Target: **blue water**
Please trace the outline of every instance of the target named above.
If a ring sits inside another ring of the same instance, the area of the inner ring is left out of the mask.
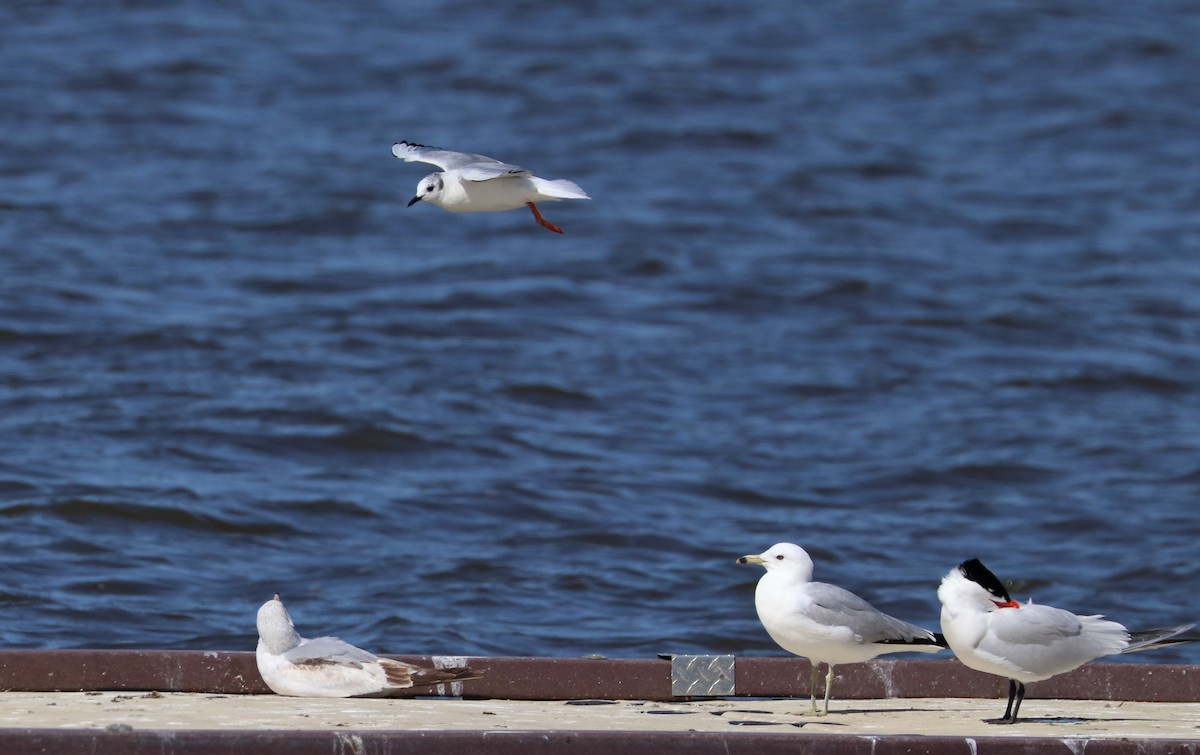
[[[787,539],[812,551],[819,579],[840,583],[902,618],[936,627],[938,579],[962,559],[980,557],[1023,598],[1109,615],[1136,628],[1198,620],[1200,522],[1200,12],[1193,3],[993,2],[371,2],[60,1],[0,3],[0,647],[253,648],[255,609],[278,590],[304,633],[333,633],[381,652],[641,656],[662,652],[778,653],[753,614],[755,571],[733,560]],[[542,206],[563,237],[540,229],[527,211],[462,216],[407,202],[429,167],[394,160],[389,145],[400,139],[486,154],[580,184],[594,199]],[[1134,660],[1200,663],[1200,648],[1143,653]]]

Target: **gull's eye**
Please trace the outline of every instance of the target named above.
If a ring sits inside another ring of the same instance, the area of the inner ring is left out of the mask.
[[[433,184],[429,184],[431,185],[427,185],[426,190],[427,192],[432,193],[433,192],[435,188]]]
[[[778,561],[784,560],[784,555],[780,554],[775,557],[775,559]]]

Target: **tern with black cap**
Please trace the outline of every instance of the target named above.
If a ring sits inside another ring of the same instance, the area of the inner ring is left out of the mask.
[[[1192,628],[1192,624],[1132,632],[1120,623],[1104,619],[1099,615],[1080,615],[1052,606],[1014,601],[1001,581],[977,559],[970,559],[951,570],[941,581],[937,596],[942,603],[941,630],[950,648],[965,666],[1009,679],[1008,702],[1004,716],[987,722],[998,724],[1016,723],[1027,683],[1041,681],[1074,669],[1096,658],[1194,641],[1199,638],[1178,636]]]

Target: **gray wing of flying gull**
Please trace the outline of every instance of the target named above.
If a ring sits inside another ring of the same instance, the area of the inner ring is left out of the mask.
[[[286,652],[284,656],[287,660],[298,665],[327,663],[360,667],[364,663],[376,662],[378,657],[370,653],[335,637],[320,637],[303,641],[297,646]]]
[[[501,162],[489,157],[477,154],[458,152],[401,141],[393,145],[392,149],[394,156],[407,162],[420,162],[434,165],[444,171],[457,170],[463,179],[471,181],[482,181],[505,177],[517,177],[530,175],[529,171],[518,166]]]
[[[873,607],[866,601],[848,590],[833,585],[814,583],[808,587],[813,606],[805,613],[809,619],[828,626],[847,626],[862,638],[865,643],[896,642],[915,640],[932,640],[933,636],[929,631],[883,613]]]

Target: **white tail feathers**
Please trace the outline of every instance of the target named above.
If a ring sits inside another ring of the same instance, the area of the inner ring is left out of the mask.
[[[549,180],[536,177],[532,177],[537,191],[542,195],[562,199],[591,199],[577,184],[565,179]]]

